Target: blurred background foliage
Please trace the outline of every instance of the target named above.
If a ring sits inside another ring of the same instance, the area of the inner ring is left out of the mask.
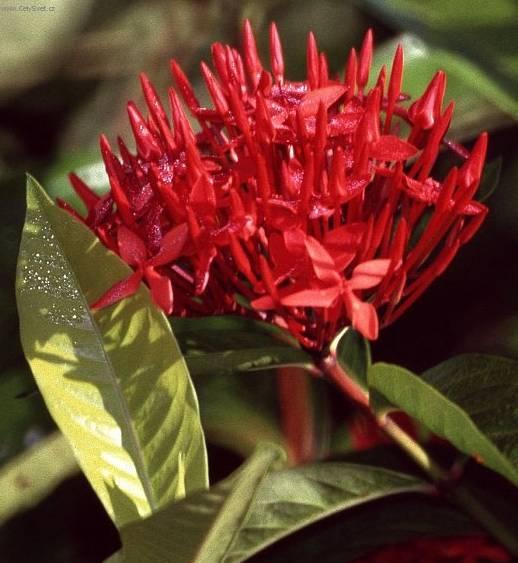
[[[69,449],[59,439],[24,361],[19,342],[14,291],[15,267],[25,204],[25,170],[40,179],[51,194],[72,198],[66,174],[75,169],[94,189],[106,190],[106,180],[97,149],[98,133],[129,135],[124,104],[131,99],[142,103],[137,73],[145,70],[163,94],[170,83],[168,60],[174,56],[192,79],[202,99],[206,99],[197,69],[200,59],[209,59],[211,41],[239,42],[242,19],[251,18],[266,59],[267,24],[274,19],[280,27],[290,77],[304,78],[306,33],[314,30],[321,48],[328,52],[331,70],[341,73],[350,46],[359,44],[368,26],[375,28],[377,68],[390,64],[397,42],[404,44],[406,64],[404,91],[417,95],[440,67],[448,72],[448,96],[457,102],[451,137],[468,144],[483,130],[491,131],[488,173],[485,182],[486,195],[499,183],[488,201],[491,211],[486,225],[448,271],[403,319],[384,331],[373,347],[373,359],[394,362],[419,372],[456,353],[478,351],[518,357],[518,89],[518,4],[513,0],[353,0],[282,0],[31,0],[27,5],[41,10],[13,11],[24,2],[0,0],[0,189],[3,196],[0,211],[0,328],[3,344],[0,359],[0,560],[5,563],[31,561],[98,562],[117,547],[117,534],[85,481],[77,474]],[[260,372],[244,377],[228,376],[197,381],[208,441],[213,481],[227,475],[260,438],[281,441],[273,374]],[[326,386],[311,382],[320,453],[345,451],[350,443],[346,428],[347,407],[330,395]],[[25,542],[30,529],[30,546]]]

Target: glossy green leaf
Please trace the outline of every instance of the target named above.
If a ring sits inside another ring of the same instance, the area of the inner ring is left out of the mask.
[[[272,324],[240,316],[225,315],[217,316],[190,318],[170,317],[170,321],[179,343],[186,354],[198,351],[208,351],[220,349],[236,349],[264,346],[278,345],[282,344],[296,346],[297,342],[291,334]]]
[[[301,349],[291,335],[272,325],[251,319],[229,316],[197,318],[188,319],[182,318],[172,318],[171,323],[187,362],[191,374],[195,375],[202,374],[221,375],[249,371],[267,369],[290,365],[310,368],[312,363],[311,356]]]
[[[518,118],[518,54],[517,9],[515,0],[458,0],[454,2],[447,0],[430,0],[426,2],[419,0],[393,0],[389,2],[382,0],[364,0],[361,6],[372,10],[380,17],[397,28],[414,32],[433,45],[449,52],[458,60],[459,56],[464,60],[465,76],[471,77],[469,89],[479,91],[502,110]]]
[[[116,281],[127,275],[129,270],[115,255],[105,249],[90,231],[52,203],[38,184],[29,177],[28,184],[28,207],[19,260],[17,294],[22,342],[27,359],[52,416],[71,443],[81,467],[110,515],[118,525],[147,516],[185,492],[201,489],[207,486],[207,461],[196,396],[181,354],[165,316],[152,305],[147,289],[142,287],[135,296],[107,309],[92,313],[88,306]],[[185,469],[185,483],[178,478],[181,468]]]
[[[13,459],[0,470],[0,488],[2,495],[0,502],[0,525],[5,521],[15,515],[36,505],[65,479],[78,471],[77,463],[69,444],[61,433],[55,432]]]
[[[225,559],[225,563],[235,563],[243,561],[254,554],[294,532],[302,529],[323,519],[381,497],[423,489],[423,482],[412,476],[379,468],[352,464],[329,462],[273,472],[266,476],[260,487],[251,509],[249,517],[240,531],[230,552]]]
[[[404,51],[403,91],[415,99],[421,95],[434,75],[438,70],[444,70],[447,75],[447,83],[446,102],[455,101],[453,121],[448,135],[455,140],[469,139],[484,130],[492,130],[512,122],[512,118],[494,101],[492,94],[493,83],[483,74],[477,66],[457,53],[428,42],[410,33],[405,33],[383,44],[375,53],[373,68],[373,78],[384,63],[389,71],[397,45],[401,44]],[[472,87],[475,82],[477,87]]]
[[[216,367],[213,373],[197,374],[193,379],[199,400],[203,427],[208,441],[234,451],[245,457],[250,456],[258,443],[267,441],[283,445],[284,439],[280,426],[278,407],[276,396],[276,375],[274,371],[248,374],[233,373],[221,374]]]
[[[446,361],[423,374],[422,378],[399,366],[380,363],[373,366],[369,373],[369,382],[372,389],[379,393],[392,404],[402,409],[421,422],[436,434],[448,440],[462,452],[481,458],[486,465],[518,484],[518,362],[498,357],[479,355],[462,355]]]
[[[144,561],[152,563],[172,560],[176,562],[235,563],[246,560],[263,549],[299,530],[306,530],[308,526],[334,515],[342,514],[345,518],[349,510],[374,500],[404,493],[421,491],[425,485],[415,477],[380,468],[344,463],[325,463],[265,473],[275,459],[271,450],[259,450],[259,454],[234,475],[205,492],[194,494],[145,520],[131,524],[122,530],[124,561],[130,563]]]
[[[246,560],[250,563],[283,563],[287,562],[310,563],[321,561],[328,563],[357,562],[360,558],[391,545],[412,541],[421,538],[479,535],[483,532],[470,519],[447,503],[428,495],[402,494],[361,504],[326,518],[311,526],[306,527],[276,543]]]
[[[122,553],[122,551],[118,551],[110,556],[109,558],[105,559],[103,563],[123,563],[124,561],[124,557]]]
[[[197,318],[170,318],[174,333],[184,354],[200,400],[203,427],[210,442],[224,446],[238,452],[245,457],[250,455],[258,442],[267,441],[282,444],[283,438],[278,418],[275,374],[271,369],[287,363],[304,366],[312,361],[309,355],[299,348],[292,336],[271,324],[236,316],[216,316]],[[271,370],[266,372],[257,373],[258,370]]]
[[[311,369],[311,357],[301,349],[287,347],[258,348],[235,350],[227,350],[205,354],[185,356],[190,373],[194,376],[200,374],[207,374],[211,373],[216,376],[226,374],[259,370],[272,369],[280,367],[293,366]]]
[[[258,448],[254,454],[244,466],[224,481],[214,486],[208,491],[196,493],[179,502],[172,504],[145,520],[131,524],[121,530],[123,545],[123,560],[127,563],[161,563],[174,560],[175,563],[213,563],[225,561],[230,550],[246,518],[256,493],[268,470],[283,458],[283,453],[279,448],[269,445],[265,445]]]
[[[347,327],[337,335],[331,345],[331,349],[336,355],[338,361],[343,370],[364,387],[367,387],[367,376],[371,363],[371,352],[369,342],[357,331],[351,327]]]

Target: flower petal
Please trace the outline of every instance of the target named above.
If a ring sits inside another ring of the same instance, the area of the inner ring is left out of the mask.
[[[139,269],[127,278],[116,283],[109,289],[96,301],[91,306],[92,309],[101,309],[112,305],[123,299],[132,295],[138,290],[142,277],[142,270]]]
[[[389,259],[377,259],[360,263],[354,270],[349,285],[353,289],[368,289],[378,285],[386,274],[390,266],[391,260]]]
[[[351,223],[338,227],[327,232],[324,236],[324,243],[327,249],[331,246],[350,251],[355,251],[363,238],[366,228],[366,223],[362,222],[358,222],[354,223]]]
[[[305,242],[305,246],[312,263],[314,272],[319,279],[327,283],[340,283],[341,277],[336,270],[336,266],[332,258],[325,248],[314,238],[310,236],[307,236]]]
[[[213,184],[203,173],[194,183],[190,195],[189,201],[191,205],[196,212],[202,215],[209,214],[213,214],[216,207],[216,198]]]
[[[473,216],[478,215],[481,213],[487,213],[487,207],[483,204],[475,200],[467,203],[462,210],[463,215]]]
[[[341,292],[338,286],[319,289],[306,289],[281,297],[281,304],[290,307],[311,307],[324,308],[331,307]]]
[[[77,195],[80,197],[88,211],[94,208],[100,199],[100,197],[83,182],[81,178],[74,173],[70,173],[68,177]]]
[[[284,243],[287,250],[297,256],[305,255],[306,250],[305,245],[306,235],[302,229],[292,229],[284,232],[283,235]]]
[[[375,159],[379,160],[396,161],[403,161],[408,159],[415,155],[419,150],[413,145],[393,135],[382,135],[378,140],[372,143],[370,150],[370,156]]]
[[[257,310],[271,310],[276,308],[275,303],[271,296],[266,295],[252,301],[251,304],[252,307]]]
[[[120,256],[125,262],[133,266],[136,266],[143,263],[146,259],[147,255],[146,246],[140,237],[124,225],[118,227],[117,235],[117,239]]]
[[[164,265],[177,259],[180,255],[185,246],[189,233],[189,231],[187,223],[183,223],[176,226],[171,230],[162,238],[159,252],[147,263],[151,266],[157,266]]]
[[[343,204],[349,201],[358,195],[364,190],[371,180],[371,176],[366,174],[356,176],[346,177],[344,185],[339,185],[338,187],[340,194],[340,203]]]
[[[357,111],[359,112],[340,113],[332,117],[329,122],[329,137],[333,137],[350,134],[354,133],[363,115],[363,111]]]
[[[430,205],[436,202],[441,191],[441,185],[436,181],[429,178],[424,183],[413,179],[405,175],[403,177],[407,192],[409,196],[428,205]]]
[[[299,107],[303,117],[316,116],[321,103],[325,105],[326,110],[340,98],[345,94],[347,90],[345,86],[341,85],[334,85],[310,91],[306,94],[302,100]]]
[[[344,295],[344,300],[347,311],[351,319],[353,328],[357,329],[366,339],[373,340],[377,339],[379,330],[379,323],[375,307],[370,303],[364,302],[355,296],[353,292],[349,290]]]
[[[145,277],[150,287],[151,293],[154,303],[168,315],[172,314],[173,308],[173,292],[170,279],[166,276],[159,274],[153,267],[149,266],[145,270]]]

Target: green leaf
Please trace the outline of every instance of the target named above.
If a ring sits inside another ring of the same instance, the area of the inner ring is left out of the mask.
[[[395,0],[388,2],[381,0],[366,0],[360,5],[371,10],[384,20],[398,28],[415,32],[432,45],[450,52],[456,59],[466,61],[463,65],[470,74],[470,90],[477,90],[505,112],[518,118],[518,103],[516,95],[518,88],[518,35],[516,31],[516,3],[512,0],[458,0],[454,2],[447,0],[431,0],[425,3],[420,0]]]
[[[292,533],[333,515],[339,514],[374,500],[404,493],[422,491],[424,483],[412,476],[380,468],[344,463],[322,463],[309,466],[266,473],[271,464],[278,459],[275,449],[261,449],[254,457],[234,475],[205,492],[196,493],[142,521],[133,523],[122,529],[124,561],[128,563],[144,561],[152,563],[170,561],[174,552],[174,562],[234,563],[241,562]]]
[[[303,367],[310,369],[312,365],[311,356],[301,349],[291,335],[270,324],[250,319],[229,316],[194,318],[195,319],[171,318],[171,324],[187,362],[190,372],[193,376],[201,374],[222,375],[248,371],[268,369],[289,365]]]
[[[246,375],[237,373],[229,374],[221,374],[215,369],[215,373],[197,374],[193,378],[200,403],[203,428],[209,441],[237,452],[244,457],[249,456],[259,442],[269,441],[282,445],[285,441],[280,427],[276,397],[276,375],[273,371]]]
[[[310,369],[312,364],[310,356],[302,350],[286,347],[274,347],[270,348],[258,348],[238,350],[227,350],[205,354],[185,356],[186,361],[190,372],[193,376],[211,373],[216,376],[241,372],[270,369],[289,366],[296,366]]]
[[[498,357],[479,355],[464,355],[450,359],[425,372],[421,378],[399,366],[380,363],[373,366],[369,373],[369,383],[372,389],[379,393],[392,404],[402,409],[421,422],[436,434],[448,440],[461,451],[467,454],[481,457],[484,464],[518,484],[518,380],[518,362]]]
[[[170,318],[173,331],[184,354],[200,400],[203,427],[210,441],[238,452],[245,457],[249,456],[259,442],[266,441],[282,444],[283,438],[278,419],[278,406],[276,400],[276,381],[272,368],[288,363],[299,365],[311,362],[311,358],[300,349],[291,335],[271,324],[236,316],[215,316],[199,318]],[[258,369],[271,371],[257,373]]]
[[[272,324],[240,316],[226,315],[222,316],[216,316],[192,318],[170,317],[170,321],[181,348],[187,354],[199,351],[204,352],[222,349],[238,349],[264,346],[265,347],[282,344],[296,347],[297,342],[291,334]]]
[[[367,387],[367,377],[368,371],[372,362],[370,346],[369,342],[357,331],[349,327],[347,327],[337,335],[330,346],[332,352],[334,352],[340,365],[345,372],[364,387]]]
[[[290,535],[248,559],[249,563],[283,563],[287,562],[310,563],[321,561],[328,563],[339,563],[354,562],[378,549],[426,537],[449,537],[473,535],[481,535],[483,531],[464,515],[449,504],[434,496],[419,494],[399,494],[360,504],[325,518]]]
[[[122,563],[124,562],[124,558],[122,552],[123,551],[117,551],[116,553],[112,554],[109,558],[105,559],[103,563]]]
[[[280,539],[332,515],[342,512],[369,501],[390,495],[422,490],[423,482],[412,476],[379,468],[353,464],[328,462],[274,472],[266,476],[260,487],[251,509],[249,517],[239,533],[230,553],[224,558],[225,563],[236,563],[244,560]]]
[[[0,504],[0,525],[13,516],[36,505],[51,492],[61,482],[72,475],[78,470],[77,463],[69,444],[61,433],[55,432],[12,460],[0,470],[0,489],[2,493],[2,500]]]
[[[460,54],[423,40],[409,33],[405,33],[383,44],[375,53],[372,76],[375,77],[384,63],[389,71],[397,45],[401,44],[404,50],[403,91],[409,94],[414,99],[421,96],[434,74],[439,70],[444,70],[447,75],[447,83],[446,102],[455,100],[455,109],[449,135],[456,140],[470,139],[484,130],[492,130],[514,121],[495,101],[492,93],[493,83],[477,66]],[[476,81],[477,87],[472,87]]]
[[[206,491],[196,493],[179,502],[172,504],[143,521],[132,523],[121,530],[123,545],[123,560],[127,563],[161,563],[173,560],[173,553],[175,563],[213,563],[226,560],[226,556],[240,530],[247,515],[258,488],[268,470],[283,458],[283,452],[273,445],[265,445],[258,448],[249,461],[230,477]]]
[[[113,254],[105,249],[90,231],[52,203],[37,182],[28,178],[28,211],[22,239],[18,270],[17,295],[23,348],[41,392],[54,419],[71,443],[80,465],[109,514],[118,526],[148,515],[177,497],[183,486],[187,492],[205,488],[208,482],[206,453],[196,397],[185,364],[165,316],[152,305],[148,291],[142,286],[135,296],[104,310],[92,313],[88,305],[116,281],[128,275],[129,269]],[[179,483],[179,469],[185,467],[185,483]]]

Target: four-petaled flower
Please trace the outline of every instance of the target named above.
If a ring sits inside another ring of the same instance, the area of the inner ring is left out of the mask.
[[[136,155],[119,139],[120,161],[103,136],[101,147],[112,190],[102,197],[93,193],[75,174],[71,182],[89,210],[84,220],[103,242],[136,270],[134,274],[109,290],[93,306],[104,307],[134,293],[143,278],[150,287],[155,302],[169,315],[241,314],[268,320],[290,330],[305,348],[321,351],[342,326],[352,325],[368,338],[376,339],[379,327],[397,319],[447,267],[460,247],[474,235],[488,212],[485,206],[473,200],[485,161],[487,135],[481,134],[471,151],[444,139],[453,114],[453,102],[443,110],[446,77],[438,71],[421,97],[409,105],[402,91],[403,49],[397,48],[389,78],[383,67],[373,87],[368,87],[372,53],[372,33],[368,31],[359,54],[351,49],[343,80],[330,76],[326,56],[319,52],[312,33],[307,44],[307,79],[297,82],[285,80],[282,48],[275,25],[270,28],[270,72],[261,63],[249,22],[244,27],[242,56],[235,48],[218,43],[211,47],[216,74],[203,62],[201,71],[214,107],[202,108],[188,79],[175,61],[170,65],[178,89],[169,91],[172,124],[147,76],[140,76],[149,114],[145,118],[131,101],[127,108],[136,143]],[[463,162],[440,180],[430,176],[441,146],[453,148]],[[187,118],[177,90],[198,125],[195,131]]]

